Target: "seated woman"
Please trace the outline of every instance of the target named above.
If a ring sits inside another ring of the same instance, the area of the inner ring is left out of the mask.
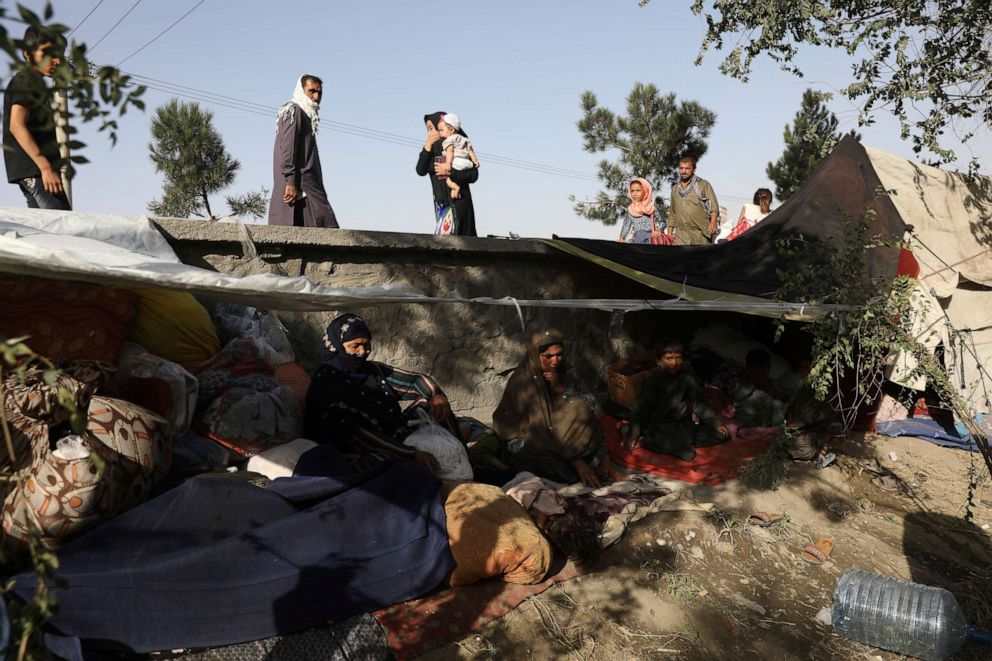
[[[517,470],[526,470],[556,481],[571,483],[579,482],[592,487],[601,487],[600,476],[620,479],[620,475],[614,471],[606,451],[601,424],[586,399],[565,384],[564,338],[557,330],[548,329],[534,335],[524,357],[508,381],[501,401],[493,416],[493,427],[501,439],[506,441],[506,461]]]
[[[628,431],[627,449],[643,448],[655,452],[674,456],[686,461],[695,459],[695,448],[720,444],[729,439],[729,432],[707,401],[703,389],[693,375],[683,369],[683,344],[672,340],[662,346],[658,362],[661,370],[651,375],[644,383],[632,413],[633,424]]]
[[[364,463],[370,458],[402,457],[415,460],[436,471],[437,463],[432,455],[402,446],[402,439],[410,431],[405,424],[407,419],[400,407],[400,400],[414,401],[414,406],[423,405],[435,420],[458,436],[458,429],[447,398],[434,381],[425,375],[409,372],[381,363],[368,360],[372,349],[371,332],[365,322],[354,314],[345,313],[331,321],[323,338],[324,346],[321,353],[321,363],[314,375],[307,393],[304,425],[306,436],[313,441],[333,443],[345,455],[358,456]]]

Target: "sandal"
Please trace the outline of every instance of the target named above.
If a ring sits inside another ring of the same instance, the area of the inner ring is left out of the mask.
[[[763,528],[767,527],[783,519],[784,515],[778,513],[762,512],[755,512],[750,514],[749,519],[749,523],[752,523],[751,519],[754,519],[753,523]]]
[[[834,546],[834,542],[828,538],[821,538],[815,544],[811,543],[804,546],[801,552],[802,559],[808,563],[818,565],[827,561],[830,556]]]
[[[836,460],[836,456],[833,452],[829,452],[824,455],[817,458],[814,463],[815,468],[819,469],[823,469],[832,464]]]

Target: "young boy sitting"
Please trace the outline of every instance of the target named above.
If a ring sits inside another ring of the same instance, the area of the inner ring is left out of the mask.
[[[632,413],[633,424],[629,430],[626,446],[629,450],[641,447],[655,452],[674,456],[685,461],[692,461],[695,457],[695,448],[714,445],[725,442],[729,437],[728,431],[706,400],[703,390],[698,381],[683,366],[684,348],[681,342],[671,340],[662,346],[658,361],[661,370],[650,376],[644,383]]]

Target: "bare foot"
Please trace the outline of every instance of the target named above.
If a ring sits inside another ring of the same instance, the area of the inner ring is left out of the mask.
[[[460,186],[449,179],[448,178],[449,186],[451,193],[450,197],[453,199],[457,199],[460,198]]]

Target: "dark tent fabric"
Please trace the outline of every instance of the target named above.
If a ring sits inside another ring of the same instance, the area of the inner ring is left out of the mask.
[[[438,585],[453,567],[438,480],[414,462],[387,462],[369,471],[331,477],[280,477],[264,489],[243,481],[219,478],[194,479],[118,517],[67,545],[60,553],[57,577],[68,582],[68,587],[54,589],[59,609],[48,625],[58,634],[83,639],[85,649],[125,649],[136,652],[225,645],[288,633],[416,598]],[[16,594],[29,600],[37,582],[33,572],[16,576]]]
[[[804,186],[754,228],[729,243],[694,246],[662,246],[630,244],[593,239],[559,238],[549,242],[554,247],[594,262],[668,294],[690,300],[750,301],[773,298],[782,285],[777,271],[782,265],[778,241],[802,235],[807,242],[824,242],[837,248],[843,245],[844,217],[858,219],[870,208],[876,213],[869,223],[869,236],[879,235],[901,239],[906,226],[889,197],[876,195],[883,188],[863,146],[852,138],[845,137]],[[871,249],[866,272],[871,277],[895,277],[899,258],[899,246]]]

